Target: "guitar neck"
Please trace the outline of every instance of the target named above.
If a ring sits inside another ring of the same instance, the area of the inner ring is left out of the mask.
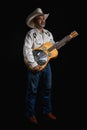
[[[57,42],[51,47],[47,50],[50,52],[54,49],[60,49],[62,47],[73,38],[77,36],[79,34],[75,31],[72,31],[74,32],[70,32],[72,33],[66,36],[61,40]]]

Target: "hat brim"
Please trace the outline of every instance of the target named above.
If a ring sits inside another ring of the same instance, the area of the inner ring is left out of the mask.
[[[38,16],[42,15],[43,16],[44,15],[45,19],[47,19],[49,15],[49,12],[48,14],[43,14],[37,13],[39,14],[36,14],[32,16],[28,16],[26,20],[26,23],[28,27],[32,28],[36,27],[34,25],[33,19]]]

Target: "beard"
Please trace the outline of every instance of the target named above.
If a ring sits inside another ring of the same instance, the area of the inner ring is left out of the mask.
[[[45,27],[46,23],[44,22],[39,26],[44,27]]]
[[[45,27],[45,23],[44,25],[43,23],[41,27]]]
[[[44,28],[46,24],[46,22],[44,22],[40,24],[36,24],[36,27],[39,28]]]

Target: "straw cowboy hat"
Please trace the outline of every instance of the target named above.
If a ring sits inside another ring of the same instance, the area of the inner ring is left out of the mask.
[[[44,15],[44,16],[46,20],[49,15],[49,12],[48,14],[44,14],[41,8],[38,8],[35,10],[30,14],[28,16],[26,19],[26,23],[28,27],[33,28],[34,28],[34,24],[33,19],[38,16],[40,15]]]

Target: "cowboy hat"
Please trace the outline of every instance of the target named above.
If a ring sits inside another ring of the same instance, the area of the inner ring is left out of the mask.
[[[33,28],[34,28],[34,24],[33,19],[38,16],[40,15],[44,15],[44,16],[46,20],[49,15],[49,12],[48,14],[44,14],[41,8],[38,8],[35,10],[29,15],[28,16],[26,19],[26,23],[28,27]]]

